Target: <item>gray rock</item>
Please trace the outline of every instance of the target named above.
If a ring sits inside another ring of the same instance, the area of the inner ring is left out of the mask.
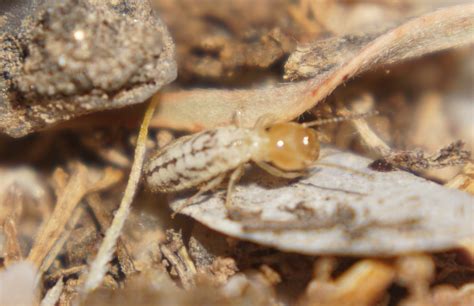
[[[10,14],[6,13],[0,40],[2,47],[0,53],[0,131],[15,137],[20,137],[53,124],[87,113],[117,108],[142,102],[150,97],[162,86],[174,80],[176,76],[175,47],[165,26],[154,13],[148,1],[130,0],[115,1],[79,0],[56,1],[50,0],[44,3],[23,1],[15,4],[2,4],[2,8],[11,8]],[[11,26],[18,23],[18,19],[13,13],[24,19],[19,26]]]

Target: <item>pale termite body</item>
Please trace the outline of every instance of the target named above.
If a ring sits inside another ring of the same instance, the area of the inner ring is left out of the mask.
[[[250,161],[256,155],[262,140],[253,130],[229,126],[206,131],[187,137],[183,137],[172,143],[152,156],[145,167],[145,179],[147,184],[152,191],[167,193],[179,191],[198,186],[211,180]]]
[[[195,197],[216,187],[231,173],[227,188],[226,207],[231,210],[231,193],[235,184],[243,173],[244,165],[251,161],[272,175],[288,178],[293,178],[303,175],[307,169],[318,160],[320,152],[320,144],[318,134],[311,126],[366,116],[366,113],[353,116],[319,120],[310,123],[300,124],[293,122],[266,124],[262,120],[253,128],[246,128],[234,126],[220,127],[180,138],[160,150],[149,158],[144,168],[145,182],[149,189],[156,192],[169,193],[180,191],[199,186],[199,192],[192,197],[180,208],[176,212],[190,204]]]

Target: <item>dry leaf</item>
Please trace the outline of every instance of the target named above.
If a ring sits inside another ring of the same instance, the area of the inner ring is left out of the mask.
[[[252,89],[229,90],[225,89],[199,89],[166,93],[162,95],[159,109],[152,123],[153,127],[163,127],[196,131],[231,123],[236,112],[241,112],[242,126],[251,127],[263,114],[272,113],[282,121],[291,120],[303,113],[328,95],[338,86],[352,77],[366,70],[385,64],[392,63],[436,51],[468,44],[474,40],[474,5],[469,4],[444,8],[411,20],[371,40],[366,37],[360,38],[353,44],[349,44],[349,50],[343,51],[343,55],[329,61],[329,65],[324,69],[318,68],[314,77],[305,81],[283,84]],[[334,50],[329,47],[329,53]]]
[[[328,163],[335,164],[348,169],[341,169],[325,166],[316,167],[305,177],[291,182],[273,177],[261,172],[254,172],[238,185],[232,196],[234,205],[239,212],[232,214],[233,220],[229,219],[224,204],[224,191],[198,197],[195,202],[181,212],[192,217],[215,230],[231,236],[284,250],[306,254],[380,255],[387,256],[409,252],[446,250],[454,247],[463,239],[474,235],[472,224],[474,213],[473,198],[468,194],[455,190],[449,189],[403,171],[379,172],[370,170],[367,166],[371,161],[353,154],[334,151],[321,161]],[[172,208],[178,208],[191,194],[187,193],[172,201]]]
[[[4,270],[0,270],[0,305],[10,306],[17,305],[36,305],[36,290],[38,274],[36,267],[31,262],[25,261],[20,261]]]

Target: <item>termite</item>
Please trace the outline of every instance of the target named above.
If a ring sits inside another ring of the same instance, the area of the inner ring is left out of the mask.
[[[176,210],[176,214],[190,204],[198,196],[219,186],[231,172],[228,185],[225,204],[228,211],[232,209],[231,195],[235,185],[244,172],[244,167],[247,163],[252,162],[272,175],[285,178],[293,178],[301,176],[317,161],[320,155],[320,141],[318,132],[310,127],[318,125],[361,118],[373,114],[373,112],[319,120],[300,124],[295,122],[289,122],[269,124],[269,116],[262,116],[253,128],[245,128],[234,125],[216,128],[180,138],[160,150],[150,157],[144,168],[145,183],[152,192],[173,193],[196,187],[200,190]]]

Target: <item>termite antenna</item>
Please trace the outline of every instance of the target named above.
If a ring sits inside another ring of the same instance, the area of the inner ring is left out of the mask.
[[[379,112],[375,110],[363,113],[352,114],[330,118],[324,119],[320,119],[308,122],[302,123],[303,126],[306,127],[316,126],[323,125],[331,123],[336,123],[338,122],[351,120],[360,119],[372,116],[378,115],[380,113]]]

